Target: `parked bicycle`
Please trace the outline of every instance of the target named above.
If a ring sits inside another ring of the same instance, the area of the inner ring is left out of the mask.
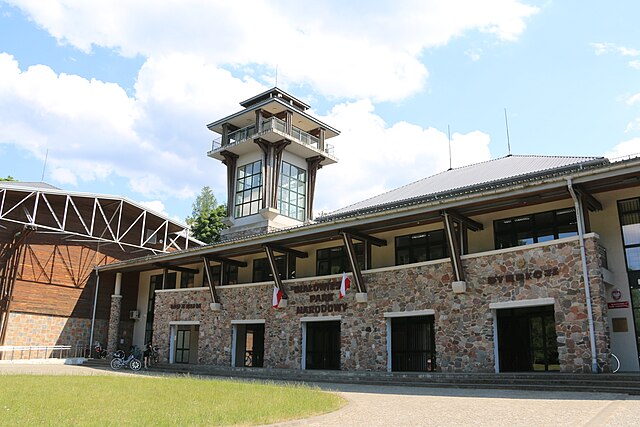
[[[606,364],[601,360],[599,358],[598,363],[600,371],[600,372],[604,372],[605,365],[608,365],[609,372],[612,373],[616,373],[619,371],[620,367],[620,361],[618,357],[613,353],[609,353],[608,363]]]
[[[136,357],[136,351],[135,346],[127,358],[124,350],[117,350],[114,354],[110,364],[112,369],[117,370],[124,368],[129,368],[133,371],[138,371],[142,368],[142,363],[138,357]]]

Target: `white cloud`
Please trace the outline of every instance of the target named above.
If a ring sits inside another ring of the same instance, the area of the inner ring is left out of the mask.
[[[636,156],[640,155],[640,137],[636,137],[629,140],[621,142],[615,146],[609,151],[604,154],[605,157],[612,159],[624,157],[629,156]]]
[[[165,205],[162,201],[158,200],[151,200],[149,201],[139,201],[138,204],[145,208],[153,211],[162,215],[168,215],[165,211]]]
[[[129,181],[131,189],[146,197],[192,198],[202,186],[224,181],[224,170],[212,166],[219,162],[205,157],[213,134],[204,127],[206,123],[229,112],[239,93],[254,94],[263,88],[253,81],[244,82],[219,69],[214,80],[206,80],[202,74],[217,71],[191,62],[176,71],[176,64],[187,62],[184,57],[158,63],[150,62],[141,70],[136,92],[141,98],[129,97],[119,85],[63,74],[57,74],[46,65],[33,66],[22,72],[12,56],[0,53],[0,142],[13,144],[32,153],[35,157],[43,160],[48,149],[49,177],[54,183],[76,185],[81,181],[105,180],[111,176],[123,177]]]
[[[594,43],[591,44],[594,49],[595,55],[601,55],[609,53],[616,53],[623,56],[632,56],[630,57],[640,56],[640,51],[639,49],[623,46],[618,45],[614,43],[602,42]]]
[[[630,61],[628,64],[630,67],[635,69],[640,70],[640,60],[632,60],[634,61]]]
[[[473,0],[416,0],[390,4],[379,3],[353,4],[344,2],[254,1],[221,1],[199,0],[171,2],[115,0],[108,2],[13,0],[14,4],[60,41],[87,52],[95,45],[114,49],[127,56],[141,55],[150,59],[180,53],[199,56],[210,64],[235,67],[245,64],[256,64],[274,69],[278,64],[281,77],[295,84],[308,84],[324,96],[389,100],[402,99],[422,89],[428,75],[426,67],[421,63],[420,56],[424,49],[442,45],[466,32],[476,30],[507,41],[515,40],[525,29],[527,20],[539,10],[516,0],[488,0],[481,2]]]
[[[335,144],[335,153],[339,160],[337,164],[324,167],[318,172],[315,211],[331,211],[442,171],[449,169],[449,149],[447,133],[433,128],[425,128],[405,122],[401,122],[388,126],[381,117],[375,114],[373,105],[369,100],[336,105],[324,119],[343,132],[340,136],[327,142]],[[465,134],[453,133],[451,142],[453,167],[458,167],[490,159],[489,145],[490,139],[488,135],[478,131]]]
[[[77,177],[73,172],[68,169],[64,168],[56,168],[52,170],[51,175],[52,179],[57,183],[62,184],[66,184],[74,186],[77,186]]]
[[[640,102],[640,93],[635,93],[637,94],[632,95],[627,98],[626,103],[629,105],[633,105],[636,103]]]

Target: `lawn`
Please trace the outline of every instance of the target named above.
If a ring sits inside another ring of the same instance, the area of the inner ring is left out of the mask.
[[[292,385],[288,386],[254,382],[240,382],[191,378],[100,376],[64,376],[0,375],[0,425],[25,426],[51,425],[60,426],[119,426],[126,425],[153,426],[258,425],[305,417],[332,411],[342,406],[345,402],[339,396],[308,387]]]

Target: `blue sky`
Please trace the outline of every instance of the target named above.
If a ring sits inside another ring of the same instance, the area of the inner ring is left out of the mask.
[[[222,2],[198,0],[175,2],[133,1],[89,2],[0,0],[0,176],[10,175],[23,181],[40,181],[46,156],[45,181],[68,190],[122,195],[182,220],[190,213],[192,202],[202,186],[210,185],[221,202],[225,202],[225,167],[205,154],[215,136],[204,125],[240,109],[238,103],[274,85],[277,66],[278,86],[309,102],[316,116],[343,132],[332,142],[340,162],[319,171],[316,210],[328,211],[444,170],[449,166],[447,127],[451,127],[453,167],[507,155],[504,112],[507,108],[512,154],[619,156],[640,153],[640,2],[475,0],[373,2],[309,2],[282,1]]]

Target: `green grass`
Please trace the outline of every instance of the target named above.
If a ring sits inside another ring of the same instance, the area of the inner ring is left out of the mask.
[[[311,416],[336,410],[345,403],[339,396],[304,386],[285,386],[266,383],[182,378],[127,377],[113,376],[60,376],[0,375],[0,425],[25,426],[120,426],[124,425],[153,426],[258,425]]]

